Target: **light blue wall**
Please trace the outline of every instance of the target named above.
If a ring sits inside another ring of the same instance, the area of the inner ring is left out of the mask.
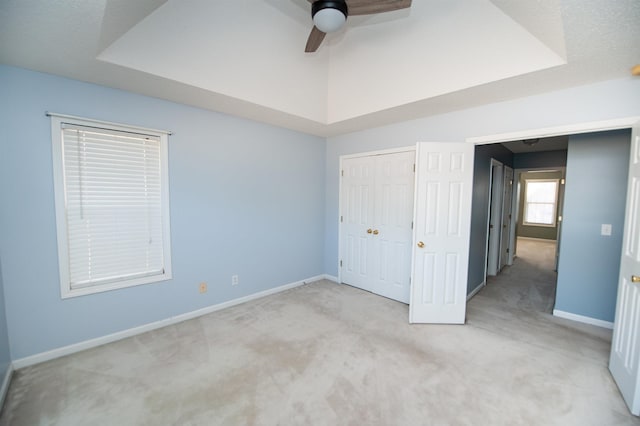
[[[324,273],[337,276],[338,222],[338,167],[340,155],[396,147],[412,146],[419,141],[463,141],[469,137],[629,116],[640,112],[639,81],[629,78],[610,81],[396,124],[324,139],[213,112],[98,86],[0,65],[0,200],[0,254],[11,352],[14,360],[44,351],[112,333]],[[175,131],[170,140],[170,166],[172,245],[174,280],[61,301],[59,291],[49,121],[43,112],[50,111]],[[200,281],[209,282],[209,292],[201,296],[196,289]],[[232,273],[240,276],[240,286],[233,287],[229,284]]]
[[[513,153],[500,144],[479,145],[475,147],[472,209],[470,240],[470,250],[468,272],[467,295],[485,281],[485,273],[487,241],[489,206],[490,196],[489,191],[490,185],[491,163],[492,158],[497,160],[509,167],[513,167]]]
[[[568,151],[561,245],[559,257],[557,291],[555,309],[562,311],[610,322],[614,321],[625,210],[627,181],[630,150],[630,130],[604,132],[570,137]],[[601,236],[601,224],[612,224],[612,236]]]
[[[0,65],[0,197],[3,207],[0,211],[0,256],[3,261],[4,285],[12,356],[16,359],[188,312],[211,305],[322,274],[323,266],[325,139],[251,121],[113,89]],[[173,131],[174,135],[169,138],[169,166],[173,280],[93,295],[61,300],[58,273],[52,170],[50,122],[44,111],[49,111]],[[209,290],[204,296],[198,292],[198,283],[208,282]],[[239,274],[240,285],[231,287],[231,274]]]
[[[9,367],[11,360],[11,356],[8,335],[8,329],[7,325],[4,292],[4,288],[2,276],[2,262],[0,258],[0,384],[3,381]]]

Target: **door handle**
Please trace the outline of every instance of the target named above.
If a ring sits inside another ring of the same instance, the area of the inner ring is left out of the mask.
[[[424,242],[420,241],[417,244],[417,246],[420,248],[424,248],[425,245]]]
[[[380,232],[376,229],[377,230],[373,230],[373,234],[376,235],[380,234],[378,233]]]
[[[368,228],[366,232],[369,234],[371,234],[373,232],[372,229],[369,228],[369,230]]]
[[[631,278],[631,282],[634,283],[640,283],[640,276],[632,275]]]

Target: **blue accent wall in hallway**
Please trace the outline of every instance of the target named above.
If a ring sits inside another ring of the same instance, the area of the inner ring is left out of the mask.
[[[475,146],[472,208],[470,239],[470,249],[467,288],[467,295],[475,289],[485,281],[485,266],[487,262],[486,253],[487,247],[490,193],[491,160],[495,159],[509,167],[513,167],[513,153],[500,144],[490,144]]]
[[[561,232],[556,302],[555,309],[561,311],[609,322],[614,321],[625,211],[630,145],[630,130],[570,136],[568,149],[563,222]],[[612,224],[612,236],[601,236],[601,224]]]

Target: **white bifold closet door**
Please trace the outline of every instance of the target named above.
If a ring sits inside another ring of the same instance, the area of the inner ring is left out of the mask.
[[[341,282],[405,303],[409,303],[411,267],[411,252],[413,212],[415,151],[410,151],[346,158],[342,160],[341,183],[341,230],[340,234],[341,274]]]

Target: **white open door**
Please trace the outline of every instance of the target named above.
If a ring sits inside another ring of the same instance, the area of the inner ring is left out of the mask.
[[[635,415],[640,415],[640,377],[639,373],[640,341],[640,122],[633,127],[631,146],[631,154],[627,194],[627,201],[616,311],[609,368],[631,412]]]
[[[491,159],[490,193],[489,216],[488,242],[486,275],[495,276],[499,272],[501,232],[502,212],[503,180],[503,171],[504,167],[502,163],[494,159]]]
[[[512,206],[513,184],[513,177],[514,173],[512,168],[504,165],[503,182],[502,213],[501,239],[500,248],[500,261],[498,270],[500,271],[504,266],[509,264],[510,245],[511,237],[510,231],[511,231]]]
[[[467,143],[417,143],[413,249],[413,260],[410,308],[410,323],[445,323],[460,324],[465,323],[466,298],[470,237],[470,227],[472,194],[474,145]]]

